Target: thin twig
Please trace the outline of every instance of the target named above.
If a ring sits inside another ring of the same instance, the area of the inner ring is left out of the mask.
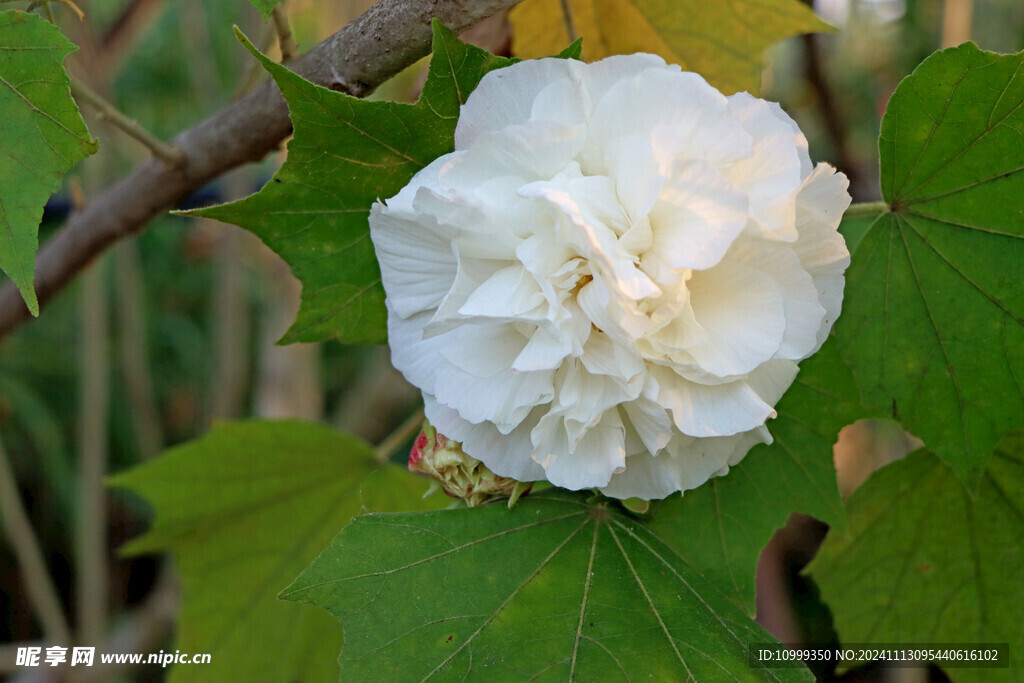
[[[10,463],[1,442],[0,444],[0,518],[4,533],[14,552],[19,565],[21,578],[27,588],[27,596],[49,640],[57,644],[69,644],[72,640],[70,628],[65,617],[58,591],[51,577],[38,540],[22,502]]]
[[[121,372],[125,388],[130,399],[130,410],[140,458],[146,460],[156,457],[163,448],[164,439],[149,360],[146,326],[147,319],[145,300],[146,285],[137,245],[133,240],[120,244],[114,251],[116,285],[118,331],[120,343]]]
[[[396,429],[378,444],[374,452],[374,459],[381,464],[387,463],[394,452],[422,429],[425,416],[423,408],[421,408],[410,416]]]
[[[886,201],[869,202],[855,203],[850,206],[844,214],[844,218],[870,217],[882,215],[891,212],[891,207]]]
[[[47,0],[47,5],[50,2],[57,2],[61,4],[66,5],[78,17],[79,21],[84,21],[85,17],[85,13],[81,9],[73,0]]]
[[[77,545],[76,586],[78,625],[77,633],[80,643],[98,643],[106,634],[108,583],[106,492],[104,483],[107,461],[108,441],[107,437],[110,364],[108,309],[106,298],[105,259],[101,259],[84,275],[80,305],[82,350],[81,355],[81,407],[79,431],[79,452],[80,464],[78,506],[75,535]]]
[[[242,231],[234,226],[225,226],[209,219],[198,219],[199,224],[218,235],[213,257],[214,277],[214,288],[211,305],[212,348],[209,362],[211,367],[208,400],[208,421],[240,418],[244,412],[252,374],[250,368],[251,353],[250,346],[253,328],[245,288]],[[245,190],[240,187],[239,178],[233,178],[227,198],[233,199],[245,195]]]
[[[560,0],[563,18],[564,23],[568,37],[568,42],[571,43],[576,41],[578,37],[574,24],[573,11],[571,5],[571,0]]]
[[[55,18],[50,3],[55,2],[66,5],[74,12],[80,21],[84,21],[85,15],[83,11],[71,0],[32,0],[26,8],[25,12],[32,12],[39,7],[43,7],[46,14],[47,20],[51,23],[56,24]],[[25,0],[0,0],[0,3],[27,1]]]
[[[133,0],[124,6],[120,13],[110,24],[98,41],[98,53],[95,57],[103,67],[108,67],[117,61],[128,52],[127,47],[135,42],[160,15],[165,0]]]
[[[253,405],[257,416],[271,419],[292,418],[319,421],[323,416],[324,391],[320,368],[321,344],[295,344],[280,346],[275,343],[290,326],[299,310],[301,298],[301,285],[286,263],[264,245],[257,243],[257,255],[263,281],[260,325],[256,336],[258,341],[257,375],[253,393]]]
[[[258,160],[279,145],[291,131],[288,110],[275,84],[266,82],[239,100],[225,106],[204,121],[178,135],[175,141],[187,160],[183,169],[171,168],[158,159],[141,163],[131,174],[95,197],[85,209],[72,215],[61,230],[38,252],[35,285],[40,306],[46,304],[101,252],[120,239],[140,231],[152,219],[212,179],[237,166]],[[431,41],[430,18],[437,18],[456,33],[461,33],[487,17],[516,5],[520,0],[381,0],[363,15],[297,59],[289,68],[314,83],[356,96],[367,96],[375,87],[428,53]],[[0,288],[0,338],[32,317],[15,286],[9,281]]]
[[[804,47],[804,71],[806,80],[815,94],[822,123],[834,152],[836,164],[850,179],[851,194],[856,198],[862,191],[863,180],[858,163],[850,150],[847,138],[847,127],[827,77],[822,68],[822,59],[819,47],[820,36],[816,34],[808,34],[801,36]]]
[[[154,156],[161,160],[171,167],[180,168],[185,165],[185,155],[179,147],[166,145],[146,130],[136,121],[129,118],[79,80],[72,78],[70,84],[72,94],[78,99],[85,102],[98,111],[100,116],[108,121],[117,128],[150,149]]]
[[[286,12],[283,1],[274,7],[271,16],[277,34],[282,63],[286,63],[295,59],[299,53]]]

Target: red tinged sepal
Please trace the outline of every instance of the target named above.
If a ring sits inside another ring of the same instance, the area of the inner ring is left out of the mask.
[[[417,438],[410,454],[408,467],[410,471],[423,473],[435,479],[447,495],[465,501],[469,508],[499,498],[509,498],[509,508],[523,495],[529,492],[533,482],[522,482],[494,474],[485,464],[463,452],[461,443],[450,440],[425,421],[423,429]]]

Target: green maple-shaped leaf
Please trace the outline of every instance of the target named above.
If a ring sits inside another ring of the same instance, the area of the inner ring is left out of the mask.
[[[848,370],[840,360],[832,340],[814,356],[802,363],[796,380],[777,406],[778,418],[768,423],[775,443],[755,447],[727,476],[713,478],[697,489],[667,499],[647,525],[750,615],[754,613],[755,573],[759,554],[773,534],[795,512],[807,513],[833,525],[843,525],[842,505],[837,486],[832,449],[842,428],[867,415],[857,404],[856,387]]]
[[[63,36],[57,27],[38,16],[20,11],[0,12],[0,267],[15,283],[34,316],[39,312],[33,284],[38,228],[46,200],[59,188],[62,176],[80,160],[96,151],[97,144],[91,137],[70,93],[68,77],[63,67],[63,58],[78,48]]]
[[[581,495],[549,490],[520,500],[511,511],[504,504],[434,513],[369,515],[355,519],[281,597],[325,607],[345,625],[345,642],[340,659],[343,681],[486,680],[490,681],[749,680],[810,680],[807,670],[749,668],[747,643],[771,641],[771,637],[691,569],[652,531],[606,502],[589,502]]]
[[[172,679],[194,681],[256,680],[274,682],[331,680],[337,677],[336,655],[343,638],[337,623],[318,610],[279,601],[276,594],[296,577],[352,517],[365,511],[432,509],[448,504],[442,495],[421,499],[428,484],[399,466],[376,464],[372,450],[364,442],[320,425],[297,422],[220,423],[207,436],[170,450],[159,458],[114,478],[111,485],[132,489],[146,498],[157,511],[152,530],[125,548],[130,553],[166,551],[172,554],[183,585],[183,602],[177,626],[177,650],[212,654],[211,665],[172,669]]]
[[[260,54],[245,41],[275,79],[289,105],[294,131],[286,163],[259,193],[239,201],[191,213],[232,223],[256,233],[266,244],[284,258],[303,285],[301,310],[283,342],[314,341],[335,338],[347,343],[380,343],[386,340],[386,312],[378,265],[370,238],[367,218],[373,201],[395,195],[419,169],[451,150],[459,109],[484,74],[511,62],[459,41],[438,22],[434,24],[434,55],[420,99],[416,104],[365,101],[312,84]]]
[[[830,30],[806,5],[796,0],[733,0],[729,2],[707,2],[703,0],[526,0],[509,13],[513,28],[513,52],[521,57],[534,58],[550,54],[570,39],[565,15],[567,6],[575,33],[585,38],[585,54],[590,62],[613,54],[654,53],[687,70],[699,73],[726,94],[744,90],[756,93],[760,85],[764,49],[778,41],[802,33]]]
[[[875,473],[848,501],[849,532],[832,530],[809,570],[834,614],[836,629],[844,642],[873,643],[1009,643],[1012,669],[949,668],[946,673],[955,681],[1020,680],[1024,672],[1018,660],[1024,648],[1024,583],[1020,578],[1024,563],[1024,432],[1005,438],[983,473],[976,497],[970,494],[947,465],[930,453],[922,450]]]
[[[867,405],[894,416],[968,483],[976,483],[997,440],[1008,430],[1024,424],[1024,171],[1024,56],[986,53],[970,43],[929,56],[894,92],[882,123],[880,139],[882,190],[893,211],[878,218],[861,241],[847,276],[847,298],[837,330],[843,356],[852,368]]]

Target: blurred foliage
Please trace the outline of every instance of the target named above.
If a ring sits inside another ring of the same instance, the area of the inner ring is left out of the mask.
[[[382,511],[439,509],[447,504],[445,496],[422,497],[428,482],[398,466],[376,462],[373,450],[362,441],[322,425],[297,421],[220,422],[201,438],[170,450],[159,458],[114,478],[111,485],[127,488],[147,498],[156,512],[151,530],[125,547],[128,554],[162,551],[173,553],[184,595],[175,649],[213,654],[210,667],[172,669],[171,680],[188,681],[263,680],[269,681],[328,680],[337,676],[337,652],[343,639],[341,629],[324,613],[277,600],[277,594],[315,558],[340,528],[358,513]]]

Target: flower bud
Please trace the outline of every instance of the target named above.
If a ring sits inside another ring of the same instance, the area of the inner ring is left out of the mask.
[[[508,497],[510,508],[519,497],[530,490],[532,483],[525,483],[506,477],[495,475],[487,466],[464,452],[461,443],[450,440],[425,421],[424,426],[411,451],[408,466],[410,471],[422,473],[434,478],[448,496],[464,500],[469,508],[497,498]]]

